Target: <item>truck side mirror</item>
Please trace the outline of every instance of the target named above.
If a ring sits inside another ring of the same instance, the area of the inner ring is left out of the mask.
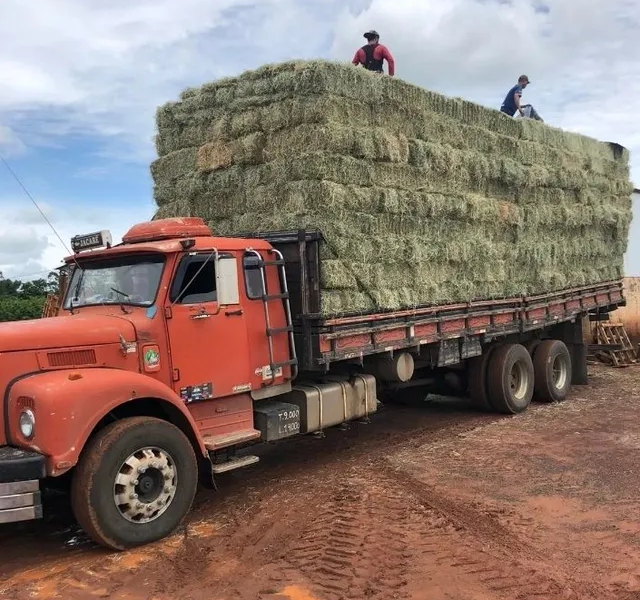
[[[223,256],[217,255],[215,260],[216,262],[216,284],[218,303],[220,306],[227,305],[235,305],[239,304],[239,297],[238,274],[237,260],[235,256]]]

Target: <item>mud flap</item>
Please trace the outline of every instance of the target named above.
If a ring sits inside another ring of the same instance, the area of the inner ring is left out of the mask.
[[[218,491],[217,485],[215,481],[214,473],[213,468],[213,463],[211,459],[207,459],[203,457],[201,460],[200,477],[200,484],[206,489]]]

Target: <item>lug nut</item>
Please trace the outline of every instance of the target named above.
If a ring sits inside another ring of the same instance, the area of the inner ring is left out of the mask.
[[[171,488],[167,486],[167,487],[164,488],[164,492],[165,494],[169,494],[171,492]]]
[[[139,502],[138,502],[136,506],[136,508],[140,510],[141,509],[143,508],[143,504]]]
[[[172,478],[171,474],[168,473],[164,475],[164,479],[167,480],[167,481],[172,479]]]
[[[130,495],[130,499],[136,499],[138,498],[138,494],[137,493],[133,493]]]
[[[147,469],[144,467],[140,467],[138,470],[139,473],[143,474],[145,473]]]
[[[137,479],[133,481],[132,484],[134,486],[135,486],[139,485],[139,481]]]

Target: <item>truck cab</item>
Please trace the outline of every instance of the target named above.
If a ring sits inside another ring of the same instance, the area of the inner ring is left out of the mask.
[[[72,471],[71,501],[79,523],[97,540],[115,550],[161,537],[173,529],[189,508],[200,472],[209,474],[250,463],[255,457],[237,459],[232,450],[262,437],[254,425],[254,402],[288,393],[296,373],[296,360],[282,256],[265,241],[214,237],[201,219],[186,218],[154,221],[133,226],[118,245],[112,245],[108,231],[73,238],[74,255],[66,259],[70,274],[59,314],[51,318],[0,324],[0,382],[4,390],[0,432],[0,523],[41,517],[39,481]],[[295,406],[285,404],[273,410],[269,422],[290,420],[289,433],[297,434]]]

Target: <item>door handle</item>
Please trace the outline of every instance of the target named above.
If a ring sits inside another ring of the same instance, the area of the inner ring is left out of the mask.
[[[199,313],[194,315],[193,316],[192,314],[190,318],[195,320],[199,319],[203,319],[210,318],[212,315],[208,313]]]
[[[241,309],[236,309],[238,310],[224,312],[226,316],[239,316],[243,314],[243,310]]]

